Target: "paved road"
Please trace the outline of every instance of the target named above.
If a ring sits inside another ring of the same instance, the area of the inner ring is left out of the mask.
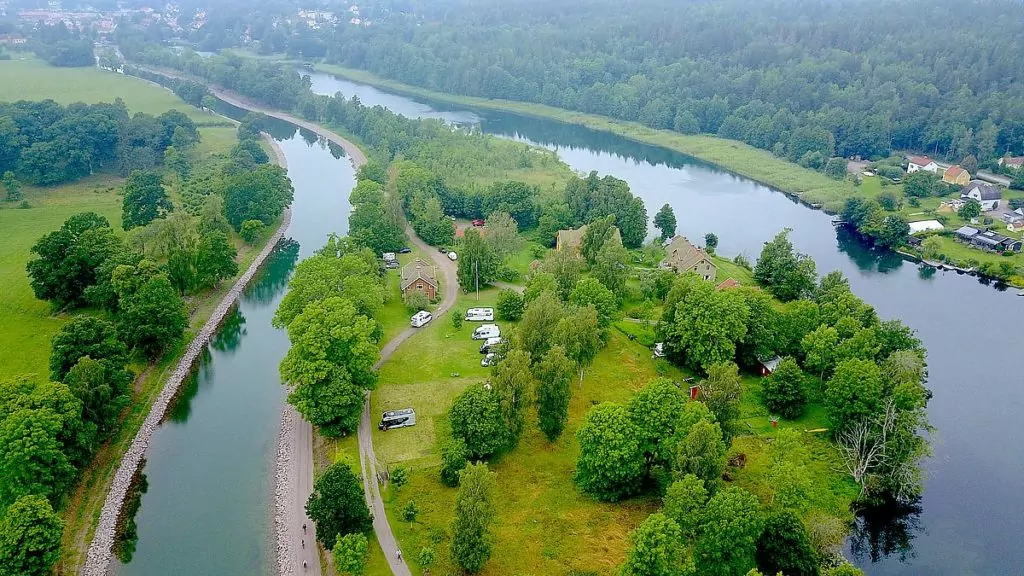
[[[373,514],[373,526],[381,547],[395,576],[412,576],[405,561],[397,557],[396,552],[399,548],[388,521],[383,501],[380,494],[376,466],[377,460],[372,441],[372,431],[375,424],[370,411],[370,394],[367,392],[363,412],[358,429],[359,449],[365,496]],[[443,286],[443,297],[434,313],[434,322],[452,307],[458,295],[457,265],[447,258],[433,257],[438,269]],[[381,351],[379,360],[373,368],[378,369],[388,360],[401,344],[417,333],[417,329],[410,327],[388,342]],[[406,231],[410,239],[424,254],[437,253],[414,233],[410,226]]]
[[[295,413],[296,420],[294,464],[290,472],[296,489],[287,517],[292,519],[288,532],[291,538],[303,538],[301,525],[306,524],[306,546],[297,549],[293,546],[285,547],[299,552],[292,566],[300,566],[304,559],[307,563],[309,576],[320,576],[319,554],[314,542],[313,524],[305,514],[305,503],[312,491],[314,474],[313,456],[313,437],[311,425]],[[358,429],[359,449],[365,496],[373,514],[373,527],[394,576],[412,576],[408,566],[396,556],[397,543],[388,521],[376,478],[376,458],[372,442],[372,421],[370,411],[369,393],[367,393],[362,416]],[[233,105],[290,122],[312,131],[342,147],[356,169],[368,161],[360,149],[334,132],[286,113],[266,108],[232,92],[207,84],[208,88],[219,98]],[[447,258],[433,257],[443,283],[443,297],[434,314],[435,318],[442,316],[455,302],[458,294],[457,265]],[[417,332],[411,326],[386,344],[375,367],[379,369],[390,357],[400,345]],[[406,231],[411,241],[425,254],[437,254],[436,250],[420,239],[408,226]],[[171,71],[142,67],[151,72],[174,77],[184,77]]]

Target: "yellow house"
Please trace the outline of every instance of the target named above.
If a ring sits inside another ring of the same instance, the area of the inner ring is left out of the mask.
[[[953,185],[963,186],[968,184],[971,179],[970,173],[966,170],[957,165],[952,165],[943,172],[943,182]]]

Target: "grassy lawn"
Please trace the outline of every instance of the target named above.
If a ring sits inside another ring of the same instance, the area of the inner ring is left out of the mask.
[[[114,229],[120,233],[121,198],[118,191],[124,180],[113,175],[102,174],[70,184],[47,188],[25,187],[24,194],[32,208],[22,210],[8,205],[0,206],[0,228],[6,233],[0,252],[0,285],[4,285],[4,297],[0,302],[0,379],[28,373],[47,378],[51,338],[70,315],[53,315],[48,303],[34,299],[25,269],[32,245],[44,234],[58,228],[69,217],[82,211],[94,211],[108,218]],[[224,153],[236,142],[235,129],[226,120],[190,106],[170,92],[145,81],[91,68],[54,68],[37,59],[0,61],[0,101],[52,99],[63,104],[75,102],[110,102],[121,96],[131,113],[142,112],[156,115],[175,108],[187,114],[199,125],[202,141],[191,154],[195,166],[215,155]],[[135,383],[133,403],[124,413],[120,433],[98,451],[91,466],[83,472],[81,482],[69,497],[63,512],[66,525],[58,574],[77,574],[116,467],[184,349],[232,285],[232,280],[209,292],[190,297],[187,302],[191,323],[181,344],[152,366],[137,364],[132,367],[143,375]],[[238,244],[240,273],[246,270],[262,247]]]

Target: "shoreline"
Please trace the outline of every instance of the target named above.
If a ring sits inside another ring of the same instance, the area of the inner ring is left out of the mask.
[[[275,249],[289,227],[291,219],[291,206],[283,211],[281,224],[251,264],[223,298],[207,321],[189,344],[174,370],[150,408],[147,416],[128,449],[122,457],[108,491],[80,573],[85,576],[106,576],[113,556],[113,548],[125,501],[134,478],[147,451],[149,442],[160,425],[184,382],[193,371],[200,357],[226,317],[234,308],[239,297]],[[286,164],[283,152],[274,140],[264,133],[264,138],[270,140],[276,161]]]

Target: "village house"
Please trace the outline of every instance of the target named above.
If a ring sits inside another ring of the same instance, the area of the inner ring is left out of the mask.
[[[680,274],[690,272],[695,273],[708,281],[713,281],[717,273],[717,268],[706,252],[690,243],[685,237],[675,236],[666,247],[667,256],[661,264],[662,268],[671,269]]]
[[[1018,208],[1012,212],[1002,214],[1001,219],[1006,223],[1012,223],[1018,221],[1024,221],[1024,208]]]
[[[986,212],[996,210],[1002,195],[1002,191],[998,185],[977,180],[972,180],[965,186],[961,192],[961,199],[973,199],[977,201],[981,204],[981,209]]]
[[[582,241],[587,229],[587,225],[584,225],[577,229],[558,230],[556,241],[556,250],[561,251],[569,249],[579,251]],[[621,244],[621,233],[616,226],[613,230],[613,238]]]
[[[999,252],[1005,252],[1009,251],[1020,252],[1022,245],[1021,241],[990,231],[981,231],[975,228],[968,226],[964,226],[956,231],[956,236],[958,240],[978,248],[988,250]]]
[[[953,185],[967,185],[971,180],[971,176],[969,172],[957,165],[953,165],[946,169],[942,177],[943,182]]]
[[[1024,167],[1024,156],[1018,156],[1016,157],[1008,157],[1000,158],[998,162],[1001,167],[1007,168],[1015,170],[1021,170],[1022,167]]]
[[[1007,230],[1011,232],[1020,233],[1024,230],[1024,218],[1020,219],[1007,223]]]
[[[401,279],[400,288],[404,299],[406,299],[412,294],[416,292],[421,292],[427,295],[430,300],[436,299],[438,288],[438,283],[435,270],[433,266],[427,265],[421,258],[416,260],[404,266],[401,271]]]
[[[920,171],[925,171],[937,174],[939,173],[939,167],[935,161],[926,156],[909,156],[908,161],[907,172],[908,174]]]
[[[758,371],[760,376],[765,377],[770,376],[778,367],[781,362],[781,357],[776,355],[769,359],[759,359]]]

